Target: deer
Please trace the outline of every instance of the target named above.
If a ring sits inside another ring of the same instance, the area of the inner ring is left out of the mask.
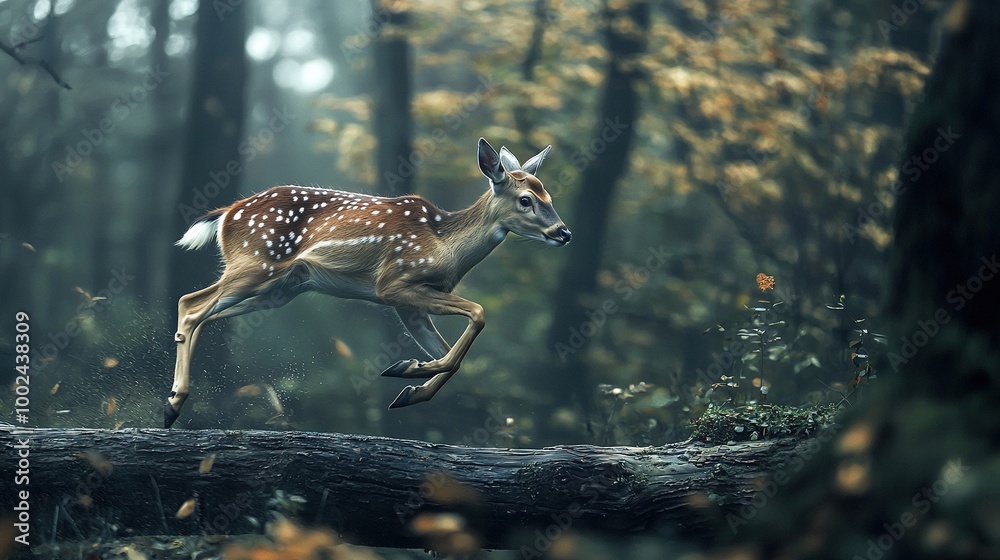
[[[380,376],[427,381],[405,387],[388,407],[394,409],[429,401],[455,373],[485,324],[483,306],[452,293],[459,281],[511,233],[555,246],[567,245],[573,236],[555,210],[552,199],[536,175],[551,145],[522,164],[505,146],[498,152],[482,137],[478,143],[478,165],[490,186],[470,207],[454,212],[444,211],[418,195],[384,197],[318,187],[277,186],[215,210],[195,220],[176,245],[191,251],[216,241],[225,267],[217,283],[179,298],[174,379],[164,412],[164,428],[172,427],[190,393],[190,363],[202,327],[208,322],[256,311],[264,302],[272,308],[283,305],[299,294],[311,291],[343,298],[361,300],[394,308],[405,329],[430,360],[405,359],[386,368]],[[440,335],[430,316],[456,315],[466,317],[469,323],[453,346]]]

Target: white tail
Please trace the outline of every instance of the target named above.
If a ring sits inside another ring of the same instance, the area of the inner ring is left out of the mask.
[[[406,387],[389,407],[396,408],[430,400],[458,368],[485,323],[482,306],[451,293],[463,276],[502,242],[508,232],[560,246],[570,242],[571,234],[559,217],[541,182],[534,176],[551,146],[521,165],[505,147],[498,153],[482,138],[478,150],[479,168],[490,181],[490,188],[471,207],[455,212],[443,211],[417,195],[388,198],[327,189],[286,186],[271,189],[218,210],[192,225],[177,244],[189,249],[200,248],[217,236],[226,266],[221,278],[213,285],[182,297],[178,303],[177,356],[173,385],[165,412],[165,427],[173,425],[189,393],[189,363],[201,326],[208,321],[255,311],[260,304],[286,303],[301,292],[315,291],[345,298],[361,299],[394,307],[414,340],[431,357],[431,361],[403,360],[389,367],[382,376],[430,379],[421,385]],[[437,331],[429,315],[464,315],[470,323],[453,347]]]
[[[221,223],[219,219],[220,215],[214,215],[198,221],[191,225],[180,240],[174,244],[188,250],[192,250],[201,248],[208,244],[213,240],[217,238]]]

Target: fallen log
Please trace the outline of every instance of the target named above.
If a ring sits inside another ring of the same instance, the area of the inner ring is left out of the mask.
[[[424,512],[456,512],[486,548],[507,548],[544,537],[550,539],[568,530],[597,530],[617,535],[652,534],[707,539],[728,515],[751,503],[756,478],[779,468],[801,451],[802,439],[789,438],[713,446],[692,442],[645,448],[575,445],[536,449],[471,448],[378,437],[307,432],[135,429],[22,429],[0,423],[0,436],[27,457],[19,466],[31,482],[23,486],[11,472],[0,478],[0,508],[10,512],[19,501],[17,491],[28,490],[33,542],[117,535],[239,534],[261,532],[261,527],[277,510],[306,523],[330,526],[349,542],[373,546],[420,547],[426,543],[414,532],[414,522]]]

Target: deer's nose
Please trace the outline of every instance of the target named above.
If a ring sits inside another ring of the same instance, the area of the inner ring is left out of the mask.
[[[570,242],[572,237],[571,231],[565,226],[562,226],[557,229],[556,234],[560,240],[566,243]]]

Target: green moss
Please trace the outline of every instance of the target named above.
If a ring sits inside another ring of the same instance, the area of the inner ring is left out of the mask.
[[[696,441],[716,443],[726,443],[732,441],[748,441],[786,437],[810,437],[819,431],[834,424],[840,411],[835,405],[823,405],[807,407],[793,407],[764,404],[729,408],[710,406],[700,418],[692,422],[693,430],[692,438]]]

